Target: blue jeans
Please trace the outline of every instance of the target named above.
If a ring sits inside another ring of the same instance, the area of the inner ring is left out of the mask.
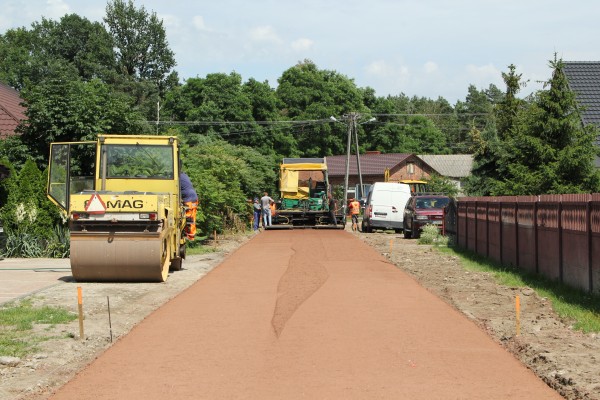
[[[269,207],[267,210],[263,209],[263,227],[271,226],[272,224],[272,220],[271,211]]]
[[[253,227],[255,231],[258,230],[261,217],[261,212],[259,209],[258,211],[254,211],[254,221]]]

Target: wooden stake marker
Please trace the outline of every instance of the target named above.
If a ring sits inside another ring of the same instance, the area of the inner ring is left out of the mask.
[[[520,334],[520,300],[519,295],[516,295],[515,301],[516,315],[516,336],[519,336]]]
[[[84,341],[84,333],[83,316],[82,295],[82,289],[81,287],[77,287],[78,297],[78,304],[79,324],[79,332],[80,340]]]

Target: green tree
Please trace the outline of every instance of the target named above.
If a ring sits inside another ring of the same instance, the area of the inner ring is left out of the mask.
[[[495,86],[490,90],[479,90],[473,85],[468,86],[468,93],[464,102],[460,101],[456,102],[455,109],[459,124],[458,137],[452,139],[456,147],[455,152],[460,153],[467,153],[469,148],[473,145],[469,132],[474,128],[480,131],[484,130],[490,121],[494,104],[490,100],[496,98]]]
[[[204,136],[199,138],[194,146],[185,146],[181,149],[184,156],[184,168],[192,180],[199,196],[198,220],[201,231],[210,234],[215,230],[219,232],[234,229],[244,229],[248,226],[252,209],[247,200],[265,190],[271,191],[276,180],[272,163],[258,152],[248,147],[232,145],[222,140]]]
[[[174,120],[187,122],[187,130],[191,135],[189,143],[193,144],[193,136],[208,135],[218,136],[231,143],[256,147],[265,152],[265,136],[259,125],[254,122],[253,108],[254,104],[249,92],[243,88],[241,75],[234,73],[228,74],[216,73],[207,75],[206,78],[189,78],[184,85],[168,93],[164,109],[164,113]],[[266,146],[270,146],[270,142]]]
[[[505,178],[494,191],[494,195],[505,194],[514,195],[595,192],[600,189],[600,173],[592,164],[597,152],[594,142],[598,134],[598,130],[590,126],[583,126],[574,93],[569,89],[562,61],[555,58],[550,64],[553,71],[550,81],[546,82],[544,90],[539,91],[531,106],[525,112],[520,112],[512,130],[512,136],[506,140],[506,150],[502,156],[500,164],[504,169]]]
[[[340,117],[351,112],[369,112],[362,104],[363,94],[356,86],[353,80],[334,71],[320,70],[311,60],[306,60],[286,70],[278,80],[279,84],[276,91],[277,96],[283,104],[282,115],[300,123],[294,125],[293,132],[297,142],[297,146],[303,157],[321,157],[345,152],[347,132],[347,127],[342,124],[329,123],[329,116]],[[364,143],[364,137],[360,130],[359,142]]]
[[[499,191],[498,187],[505,178],[506,171],[502,160],[506,155],[506,140],[510,138],[518,115],[524,110],[526,102],[516,97],[520,90],[524,85],[521,81],[521,74],[516,74],[516,67],[512,64],[508,66],[509,71],[501,74],[506,86],[506,92],[503,96],[495,95],[496,101],[494,108],[495,117],[484,127],[483,132],[473,126],[470,132],[472,145],[470,151],[474,156],[474,163],[471,176],[465,181],[465,191],[471,195],[486,196]]]
[[[0,35],[0,80],[19,90],[32,85],[43,83],[48,77],[57,75],[58,71],[62,71],[62,75],[71,79],[78,77],[87,80],[98,78],[106,82],[114,80],[114,65],[115,59],[113,50],[112,39],[101,24],[87,20],[74,14],[63,16],[58,22],[44,18],[39,22],[34,22],[29,30],[22,28],[8,30],[4,35]]]
[[[450,197],[456,197],[458,193],[458,188],[449,178],[434,174],[427,180],[427,184],[431,192],[443,193]]]
[[[147,126],[140,116],[131,105],[131,99],[121,93],[112,91],[109,86],[97,80],[87,82],[79,80],[67,80],[57,76],[40,84],[27,89],[21,93],[27,107],[26,113],[28,121],[19,127],[22,142],[29,148],[29,157],[37,162],[41,166],[46,165],[50,142],[61,141],[78,141],[93,140],[98,133],[143,133]]]
[[[370,149],[378,150],[387,153],[441,154],[448,154],[450,151],[446,145],[446,137],[434,124],[431,120],[423,116],[407,116],[393,117],[394,121],[389,119],[381,126],[375,128],[370,132],[368,145]]]
[[[64,15],[58,22],[43,17],[40,23],[36,22],[32,23],[32,33],[40,42],[37,50],[51,58],[63,60],[75,68],[79,77],[87,81],[96,78],[102,79],[105,83],[114,80],[115,59],[112,38],[103,26],[97,22],[92,22],[75,14]]]
[[[283,156],[291,156],[298,155],[297,142],[291,129],[293,125],[284,123],[278,123],[286,120],[281,114],[281,110],[283,105],[276,95],[275,90],[271,88],[267,81],[263,82],[259,82],[251,78],[247,82],[243,84],[242,90],[247,95],[250,100],[253,119],[260,127],[254,136],[254,143],[249,142],[245,143],[257,149],[264,154],[273,154],[280,158]]]
[[[501,73],[506,86],[506,92],[499,102],[497,104],[495,108],[498,130],[498,134],[501,139],[504,139],[509,136],[518,114],[523,108],[526,105],[524,100],[518,98],[517,94],[525,84],[522,80],[522,74],[517,74],[515,66],[512,64],[508,66],[509,71],[506,73]]]
[[[163,23],[157,16],[155,12],[148,13],[143,5],[137,9],[132,0],[125,1],[121,0],[114,0],[106,5],[106,15],[104,20],[112,37],[115,48],[117,69],[120,74],[138,82],[148,81],[153,83],[161,97],[173,82],[173,69],[176,64],[173,51],[169,47]],[[138,94],[138,104],[143,101],[144,97]]]

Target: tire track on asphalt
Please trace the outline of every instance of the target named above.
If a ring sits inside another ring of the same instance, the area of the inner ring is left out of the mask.
[[[308,299],[322,287],[329,277],[329,273],[323,264],[323,260],[317,258],[313,254],[326,254],[322,239],[316,240],[312,237],[307,240],[296,242],[292,247],[293,254],[290,259],[288,267],[279,282],[277,290],[277,298],[273,314],[272,323],[275,334],[279,338],[286,324],[307,299]]]

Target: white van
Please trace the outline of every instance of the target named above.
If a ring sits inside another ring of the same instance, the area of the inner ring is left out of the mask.
[[[405,205],[411,196],[410,186],[407,184],[392,182],[376,182],[372,186],[366,201],[362,223],[362,231],[369,233],[374,229],[394,229],[396,233],[401,233],[403,229],[403,217]]]

